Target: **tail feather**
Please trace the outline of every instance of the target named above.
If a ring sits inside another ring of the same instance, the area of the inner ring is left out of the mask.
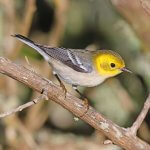
[[[18,34],[13,34],[15,35],[11,35],[11,36],[16,38],[20,40],[21,41],[22,39],[22,42],[26,42],[24,41],[36,44],[33,42],[33,41],[22,35]]]
[[[24,36],[19,34],[13,34],[15,35],[10,35],[16,38],[27,45],[31,47],[37,51],[48,61],[49,59],[49,55],[48,57],[47,53],[45,53],[44,49],[43,49],[37,44],[31,40]]]

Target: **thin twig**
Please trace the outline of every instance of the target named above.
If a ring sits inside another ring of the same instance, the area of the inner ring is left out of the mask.
[[[130,128],[129,127],[130,134],[136,135],[137,133],[137,131],[140,127],[147,114],[149,109],[150,109],[150,93],[144,104],[144,106],[142,110],[138,116],[136,120]]]
[[[31,101],[19,106],[18,107],[6,112],[2,113],[0,113],[0,118],[4,118],[5,117],[13,114],[17,112],[21,111],[26,108],[38,103],[39,102],[42,100],[46,99],[47,101],[47,98],[45,94],[43,92],[43,94]]]

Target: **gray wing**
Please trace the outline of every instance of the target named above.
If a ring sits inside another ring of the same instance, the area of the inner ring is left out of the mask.
[[[89,73],[92,72],[92,66],[91,62],[92,62],[91,58],[89,54],[89,51],[82,50],[76,49],[71,49],[63,48],[51,47],[42,45],[35,43],[29,39],[21,35],[17,34],[13,36],[15,37],[26,44],[38,51],[47,61],[49,61],[49,57],[51,57],[57,60],[70,67],[76,71],[85,73]],[[84,51],[84,53],[82,52]]]
[[[78,53],[76,49],[74,50],[75,49],[59,48],[55,47],[51,48],[46,46],[40,45],[38,43],[38,45],[46,54],[55,59],[60,61],[64,64],[79,72],[88,73],[90,73],[92,70],[91,60],[90,56],[86,53],[83,53],[82,50],[78,50]]]

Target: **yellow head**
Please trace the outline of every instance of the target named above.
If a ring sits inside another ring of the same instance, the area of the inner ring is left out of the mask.
[[[130,71],[126,69],[125,66],[124,60],[122,59],[120,55],[110,50],[102,50],[98,52],[97,52],[94,57],[94,61],[97,71],[101,74],[99,75],[103,75],[107,77],[111,77],[116,75],[122,72],[123,71],[128,71],[128,72]]]

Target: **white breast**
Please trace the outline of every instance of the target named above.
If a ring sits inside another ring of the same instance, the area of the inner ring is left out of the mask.
[[[101,76],[94,70],[90,73],[84,73],[78,72],[67,66],[57,61],[56,61],[52,63],[51,63],[55,72],[57,73],[57,75],[67,83],[74,85],[78,85],[88,87],[92,87],[100,84],[108,77]]]

